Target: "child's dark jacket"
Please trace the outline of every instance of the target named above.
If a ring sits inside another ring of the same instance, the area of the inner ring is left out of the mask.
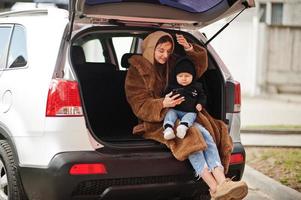
[[[174,84],[170,84],[167,88],[166,90],[166,94],[173,92],[172,95],[179,94],[180,94],[180,97],[184,97],[186,99],[181,104],[174,107],[174,109],[181,111],[188,112],[197,112],[196,107],[197,104],[201,104],[204,108],[206,104],[206,96],[204,92],[202,84],[198,82],[192,82],[191,84],[187,86],[183,86]]]

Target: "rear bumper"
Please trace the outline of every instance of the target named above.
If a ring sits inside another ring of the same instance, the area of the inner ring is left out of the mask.
[[[57,154],[51,161],[48,168],[44,169],[36,168],[20,167],[20,174],[25,192],[29,200],[30,199],[56,200],[77,199],[155,199],[169,197],[188,197],[196,195],[206,194],[208,189],[202,181],[197,181],[193,174],[192,168],[188,162],[180,162],[173,158],[171,154],[166,152],[156,153],[156,158],[153,154],[143,153],[130,156],[120,155],[110,156],[96,152],[69,152]],[[69,171],[72,165],[78,163],[100,163],[105,164],[108,173],[101,175],[70,175]]]
[[[76,199],[108,199],[112,200],[129,199],[164,199],[176,197],[189,197],[201,195],[208,195],[208,187],[200,180],[196,180],[193,170],[189,162],[179,162],[168,152],[149,153],[144,152],[133,154],[124,154],[112,155],[104,154],[94,151],[88,152],[69,152],[57,154],[51,161],[48,168],[43,169],[39,168],[20,167],[20,174],[25,192],[29,199],[57,200]],[[70,175],[69,171],[72,165],[78,163],[102,163],[106,166],[107,174],[97,175]],[[235,179],[240,179],[242,175],[245,163],[237,165],[231,165],[229,169],[228,177],[235,176]],[[245,152],[241,144],[235,143],[234,152]]]

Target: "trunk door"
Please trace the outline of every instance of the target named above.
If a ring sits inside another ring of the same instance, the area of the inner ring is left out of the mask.
[[[92,20],[97,20],[101,22],[125,22],[148,23],[155,23],[159,25],[168,24],[168,25],[200,28],[240,11],[246,7],[255,7],[254,0],[176,0],[148,0],[144,1],[138,0],[70,0],[69,3],[70,20],[73,21],[72,16],[74,17],[75,21],[88,22]]]

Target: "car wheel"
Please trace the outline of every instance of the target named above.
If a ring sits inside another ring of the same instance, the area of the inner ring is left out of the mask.
[[[20,183],[18,176],[17,166],[16,166],[12,150],[9,144],[4,140],[0,140],[0,200],[18,200],[23,199],[23,197],[21,187],[19,187]]]

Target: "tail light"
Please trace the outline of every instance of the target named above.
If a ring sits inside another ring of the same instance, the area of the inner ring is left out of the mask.
[[[71,175],[83,175],[100,174],[106,174],[107,172],[105,165],[101,163],[94,163],[90,164],[84,163],[82,164],[75,164],[70,168],[69,173]]]
[[[75,81],[66,80],[62,79],[53,79],[51,82],[50,87],[48,92],[48,96],[46,110],[46,116],[49,117],[63,117],[67,116],[69,117],[82,116],[83,114],[80,98],[78,87],[78,83]]]
[[[230,160],[230,164],[239,164],[244,163],[244,158],[243,154],[239,153],[235,153],[237,154],[231,154]]]
[[[226,85],[226,112],[229,113],[237,113],[241,111],[241,92],[240,83],[236,81],[228,81]]]
[[[240,112],[241,110],[241,92],[240,83],[235,81],[234,84],[235,89],[234,90],[234,112]]]

